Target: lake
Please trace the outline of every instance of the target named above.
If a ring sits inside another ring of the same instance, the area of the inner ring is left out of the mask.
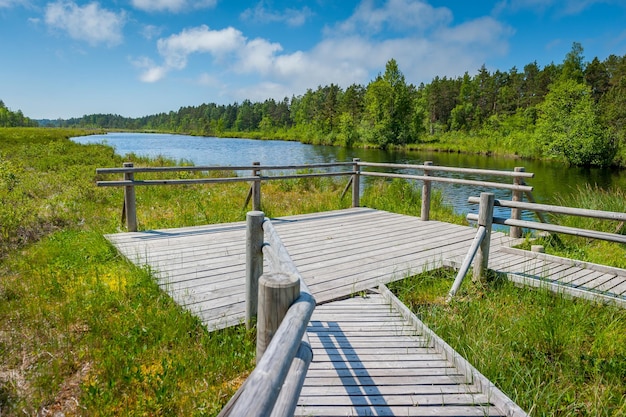
[[[127,133],[110,133],[103,135],[96,135],[73,138],[77,143],[105,143],[111,146],[121,155],[133,154],[152,157],[163,156],[178,161],[189,161],[196,165],[249,165],[256,160],[263,165],[304,164],[350,161],[354,158],[359,158],[363,161],[420,164],[426,161],[433,161],[435,165],[502,170],[512,170],[517,166],[524,166],[527,172],[533,172],[535,177],[525,182],[534,187],[533,195],[538,202],[550,204],[556,202],[558,196],[570,193],[579,186],[589,184],[605,188],[626,186],[626,179],[619,170],[577,168],[550,162],[464,154],[393,151],[309,145],[297,142],[205,137],[165,134]],[[511,191],[501,190],[490,190],[459,185],[437,184],[444,196],[445,201],[455,207],[456,211],[461,213],[476,212],[476,206],[466,204],[470,195],[478,195],[482,191],[493,191],[497,198],[510,198]],[[466,175],[462,178],[493,181],[495,177],[486,177],[478,175]]]

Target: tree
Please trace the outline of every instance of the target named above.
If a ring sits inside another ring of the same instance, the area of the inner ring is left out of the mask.
[[[366,117],[371,129],[369,140],[384,148],[391,144],[404,144],[411,141],[410,132],[411,134],[413,104],[409,88],[406,84],[404,76],[399,69],[396,61],[392,59],[386,63],[385,73],[377,78],[368,85],[365,95],[365,105]]]
[[[586,85],[571,79],[564,79],[552,85],[551,91],[546,95],[545,101],[538,106],[540,113],[537,121],[536,142],[541,150],[548,156],[562,157],[571,164],[585,166],[605,166],[611,163],[616,151],[616,146],[600,123],[591,94],[591,89]]]
[[[603,95],[608,91],[610,79],[609,73],[605,64],[599,61],[596,56],[586,67],[584,77],[585,81],[591,88],[592,96],[597,103]]]
[[[584,81],[584,63],[583,48],[581,44],[577,42],[573,42],[571,51],[566,56],[562,66],[561,80],[573,80],[580,83]]]

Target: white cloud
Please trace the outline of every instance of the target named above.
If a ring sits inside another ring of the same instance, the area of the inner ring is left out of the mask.
[[[237,66],[239,72],[257,72],[261,74],[266,74],[271,72],[274,66],[276,58],[276,54],[282,50],[281,44],[271,43],[263,39],[258,38],[248,42],[245,45],[239,52],[240,60],[240,65]]]
[[[518,12],[522,10],[530,10],[541,14],[545,12],[551,8],[557,16],[577,15],[596,4],[614,4],[624,6],[624,0],[501,0],[494,8],[494,13],[497,14],[504,12]]]
[[[253,8],[246,9],[241,15],[241,19],[264,23],[269,23],[284,22],[293,27],[301,26],[305,23],[307,19],[313,16],[313,12],[308,7],[304,7],[301,9],[294,9],[288,8],[281,12],[272,11],[265,7],[263,1],[261,1]]]
[[[460,76],[467,71],[475,71],[490,58],[507,52],[512,29],[493,18],[488,16],[454,25],[452,13],[447,8],[434,8],[422,1],[388,0],[377,8],[372,0],[364,0],[349,18],[325,30],[323,39],[310,50],[284,51],[282,44],[261,38],[249,39],[240,31],[231,27],[221,30],[212,30],[205,26],[187,29],[157,42],[157,49],[164,63],[145,65],[144,81],[154,81],[163,77],[170,71],[186,69],[192,54],[198,55],[196,61],[204,66],[200,84],[207,86],[220,86],[220,93],[227,92],[233,100],[274,98],[302,94],[309,88],[334,83],[345,88],[353,83],[366,84],[384,70],[387,60],[395,58],[409,83],[430,82],[434,76]],[[246,85],[236,89],[228,86]],[[210,55],[209,61],[200,54]]]
[[[220,30],[211,30],[206,24],[198,27],[185,29],[181,32],[170,36],[166,38],[162,38],[157,41],[157,49],[164,62],[163,65],[156,65],[153,61],[143,58],[135,62],[136,66],[145,70],[139,77],[143,82],[154,82],[161,79],[172,70],[183,70],[187,65],[189,55],[196,53],[207,53],[219,58],[242,48],[245,44],[245,38],[241,32],[231,27]]]
[[[123,38],[122,30],[126,22],[126,15],[123,11],[116,13],[101,7],[97,2],[93,2],[81,7],[72,1],[67,1],[61,0],[54,3],[49,3],[46,8],[45,15],[45,22],[49,27],[65,31],[72,38],[78,40],[83,40],[92,45],[104,43],[110,46],[116,45],[122,42]]]
[[[377,33],[383,30],[393,31],[391,32],[409,31],[413,32],[418,31],[422,32],[430,28],[451,23],[452,15],[450,10],[444,7],[436,8],[423,1],[399,0],[388,0],[381,8],[376,8],[373,0],[363,0],[350,18],[339,24],[334,29],[327,32],[331,36],[333,32],[344,33]]]
[[[175,69],[182,69],[186,67],[188,56],[194,53],[209,53],[215,56],[219,57],[230,52],[237,50],[245,45],[245,38],[241,32],[231,27],[220,30],[211,30],[206,24],[199,27],[183,30],[180,34],[174,35],[164,39],[159,39],[157,43],[157,48],[160,55],[164,58],[166,66]]]
[[[211,8],[215,6],[218,0],[132,0],[131,2],[132,6],[138,9],[150,12],[182,12],[205,8]]]
[[[29,4],[29,0],[0,0],[0,8],[8,8],[16,6],[24,5],[25,6]]]

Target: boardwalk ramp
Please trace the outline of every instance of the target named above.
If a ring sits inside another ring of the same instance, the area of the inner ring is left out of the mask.
[[[547,288],[552,291],[574,297],[615,305],[626,308],[626,270],[597,264],[539,253],[501,246],[491,253],[490,260],[490,269],[506,275],[508,279],[522,285]]]
[[[317,306],[308,328],[308,335],[314,354],[296,410],[295,416],[527,416],[524,412],[420,321],[383,286],[379,291],[370,291],[357,296]]]

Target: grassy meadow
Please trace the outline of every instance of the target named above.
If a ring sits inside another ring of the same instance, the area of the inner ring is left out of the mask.
[[[137,166],[163,166],[186,162],[116,155],[111,148],[101,145],[77,145],[67,138],[90,132],[75,130],[0,127],[0,415],[132,415],[216,415],[254,366],[254,333],[240,326],[210,333],[196,319],[173,303],[154,283],[150,271],[133,266],[114,250],[102,234],[121,231],[122,189],[95,187],[96,168],[121,166],[124,161],[132,161]],[[459,301],[444,307],[439,300],[451,285],[435,274],[396,284],[402,295],[434,329],[520,404],[536,416],[625,415],[626,317],[624,311],[579,301],[566,300],[538,291],[515,288],[498,279],[483,287],[464,286]],[[243,184],[137,187],[138,222],[141,230],[244,220],[247,208],[242,207],[249,185]],[[269,217],[342,208],[350,206],[350,195],[339,198],[348,178],[332,179],[317,178],[264,182],[262,206]],[[415,215],[420,207],[419,193],[407,182],[397,180],[370,184],[362,197],[362,205]],[[591,257],[611,253],[615,263],[624,258],[623,244],[591,250],[592,245],[563,239],[548,249]],[[461,222],[436,194],[431,214],[437,220]],[[489,365],[476,352],[508,359],[495,376],[488,375]],[[516,322],[522,327],[497,329],[496,322]],[[567,374],[564,369],[574,359],[584,365]],[[507,345],[523,352],[521,359],[505,352]],[[549,363],[553,372],[535,375],[536,368],[546,368]],[[534,317],[521,318],[520,310],[533,311]],[[180,173],[182,179],[204,173]],[[508,310],[498,305],[500,301],[513,305]],[[455,342],[460,333],[468,337]],[[466,329],[485,328],[480,333]],[[221,171],[210,175],[228,175]]]

